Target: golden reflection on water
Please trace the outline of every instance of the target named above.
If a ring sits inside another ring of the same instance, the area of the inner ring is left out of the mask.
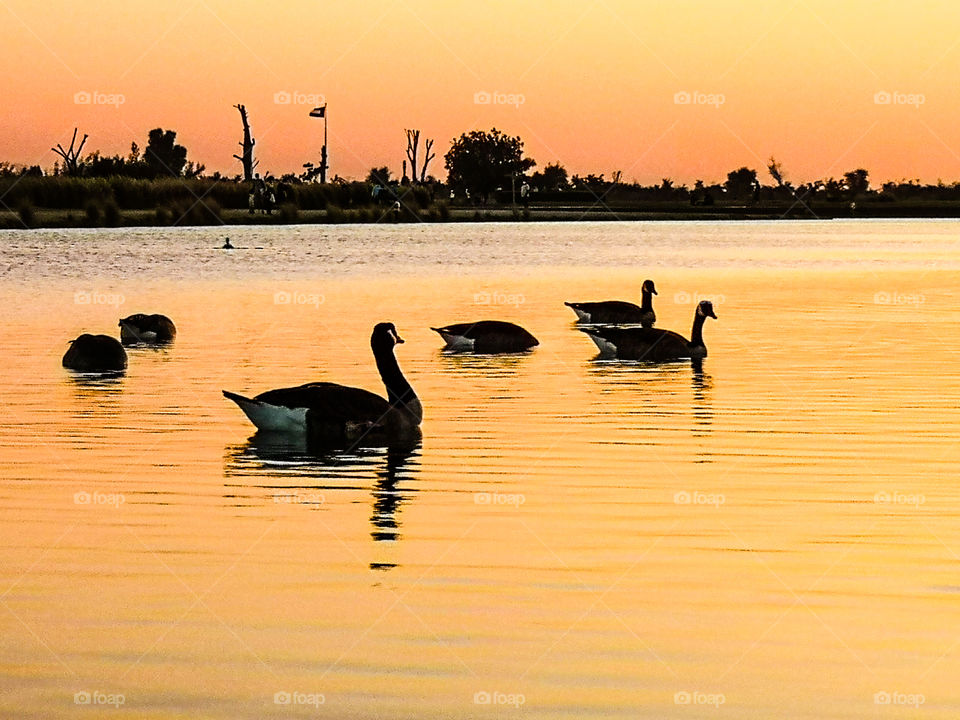
[[[75,692],[123,694],[116,717],[479,717],[513,711],[526,717],[800,717],[955,716],[960,532],[955,469],[960,416],[956,274],[908,267],[879,272],[848,269],[813,273],[797,268],[675,270],[665,267],[637,271],[579,268],[434,277],[428,285],[393,276],[121,283],[127,311],[164,310],[177,322],[179,337],[169,349],[133,349],[127,374],[113,379],[77,378],[58,366],[65,337],[116,326],[117,308],[73,304],[74,286],[51,282],[31,311],[7,317],[8,366],[1,382],[7,413],[0,432],[2,712],[7,717],[104,717],[105,707],[74,704]],[[220,389],[249,393],[314,380],[332,380],[383,392],[367,344],[374,322],[392,320],[406,340],[398,360],[426,407],[422,443],[412,448],[320,452],[258,435]],[[573,327],[564,300],[636,297],[639,275],[656,278],[658,325],[687,333],[692,306],[674,293],[723,293],[717,320],[704,329],[710,356],[698,367],[685,362],[656,366],[598,361],[591,341]],[[542,343],[523,356],[485,357],[444,354],[430,326],[483,317],[519,322]],[[481,291],[524,296],[523,304],[493,307],[474,303]],[[322,304],[277,304],[275,294],[290,291],[323,294]],[[876,302],[878,291],[924,296],[919,305]],[[22,295],[7,288],[2,299],[16,307]]]

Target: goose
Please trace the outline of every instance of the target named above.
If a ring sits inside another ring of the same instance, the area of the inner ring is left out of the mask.
[[[158,314],[146,314],[138,313],[119,320],[121,340],[126,345],[141,343],[159,344],[171,342],[176,337],[176,329],[173,323],[168,317]]]
[[[329,382],[315,382],[293,387],[271,390],[249,398],[224,390],[223,395],[237,404],[259,431],[301,434],[315,440],[354,441],[368,437],[393,439],[418,432],[423,413],[420,401],[401,371],[394,354],[395,346],[404,342],[399,336],[393,323],[379,323],[373,329],[370,341],[377,368],[387,392],[387,399],[369,391]]]
[[[610,301],[577,303],[565,302],[576,313],[579,322],[601,324],[615,324],[638,323],[645,328],[652,328],[656,320],[652,304],[652,296],[657,294],[653,280],[646,279],[641,286],[642,302],[640,307],[632,303],[620,301]]]
[[[702,338],[702,327],[707,317],[717,319],[711,302],[704,300],[699,303],[695,311],[690,342],[674,331],[649,328],[618,328],[612,327],[590,328],[581,328],[595,343],[603,356],[627,360],[641,360],[651,362],[658,362],[688,358],[701,359],[707,356],[707,350]]]
[[[94,335],[85,333],[70,342],[70,346],[62,358],[63,367],[80,372],[117,372],[125,370],[127,366],[127,357],[126,352],[120,342],[108,335]]]
[[[445,350],[458,351],[470,351],[483,354],[516,353],[526,351],[538,345],[539,341],[530,333],[523,328],[512,323],[501,321],[486,320],[470,323],[453,324],[438,328],[430,328],[439,334],[446,343]]]

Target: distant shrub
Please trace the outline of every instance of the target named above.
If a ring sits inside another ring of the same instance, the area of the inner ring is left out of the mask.
[[[173,220],[173,216],[171,211],[168,207],[158,206],[155,210],[154,216],[156,225],[161,226],[169,226]]]
[[[87,225],[93,227],[99,227],[102,221],[103,213],[101,206],[97,203],[93,201],[89,201],[84,208],[84,211]]]
[[[121,211],[116,201],[111,198],[105,204],[103,210],[103,216],[104,224],[109,227],[118,227],[121,223]]]
[[[337,224],[342,223],[346,221],[346,214],[339,206],[331,206],[326,209],[326,220],[328,223]]]
[[[36,224],[36,215],[34,207],[27,201],[23,201],[19,206],[17,212],[21,221],[26,228],[33,228]]]
[[[299,210],[295,204],[291,202],[282,204],[279,208],[279,217],[282,223],[295,223],[299,218]]]

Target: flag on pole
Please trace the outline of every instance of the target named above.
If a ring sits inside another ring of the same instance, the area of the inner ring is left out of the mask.
[[[315,108],[308,114],[312,117],[323,118],[325,117],[326,105],[319,107]]]

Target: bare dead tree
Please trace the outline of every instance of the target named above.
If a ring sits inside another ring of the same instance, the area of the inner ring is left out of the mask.
[[[242,148],[242,155],[234,155],[233,157],[241,161],[243,168],[245,181],[252,181],[254,169],[260,163],[253,160],[253,150],[256,140],[252,138],[247,114],[245,106],[241,104],[233,106],[239,111],[243,126],[243,140],[239,143]]]
[[[772,178],[777,182],[778,187],[783,187],[785,183],[781,163],[777,162],[773,156],[771,155],[767,169]]]
[[[431,160],[435,158],[435,154],[431,152],[434,143],[434,139],[425,139],[425,155],[420,177],[420,182],[425,184],[426,180],[428,166]]]
[[[417,170],[418,166],[417,159],[421,130],[415,130],[405,129],[407,142],[406,154],[411,166],[412,176],[412,180],[415,184],[417,180]],[[406,170],[403,174],[406,175]]]
[[[69,148],[65,150],[59,142],[56,147],[50,149],[62,157],[64,162],[63,167],[64,173],[71,176],[79,174],[80,168],[79,160],[82,149],[89,136],[85,133],[78,147],[74,148],[78,132],[78,128],[75,128]]]

